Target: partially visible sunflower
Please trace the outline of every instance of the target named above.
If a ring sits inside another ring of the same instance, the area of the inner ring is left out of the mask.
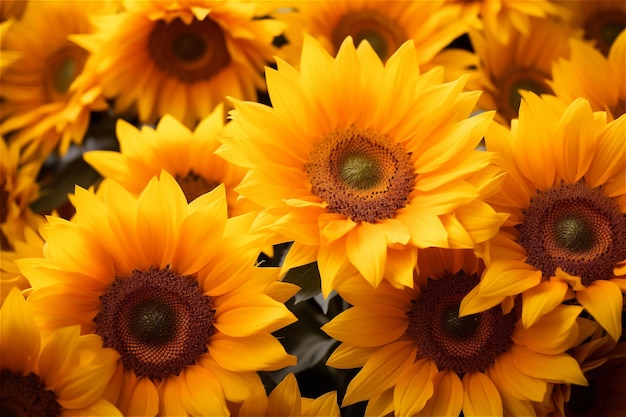
[[[571,39],[571,53],[569,59],[559,58],[553,63],[552,72],[553,81],[547,81],[555,95],[569,102],[581,97],[588,99],[594,111],[606,111],[611,121],[626,113],[626,31],[622,31],[613,44],[607,57],[603,56],[599,51],[588,44],[575,39]]]
[[[7,145],[4,139],[0,136],[0,249],[5,250],[13,249],[14,242],[24,240],[24,231],[27,226],[36,229],[44,221],[43,217],[33,212],[29,206],[39,197],[39,187],[37,181],[37,176],[42,165],[39,161],[23,163],[19,145],[15,144]]]
[[[43,250],[44,242],[38,232],[29,226],[25,226],[24,231],[24,239],[14,241],[12,250],[0,249],[0,303],[5,299],[12,287],[17,287],[24,293],[28,293],[31,287],[28,281],[19,270],[15,261],[22,258],[43,257]]]
[[[7,68],[19,59],[21,53],[13,51],[7,51],[3,49],[0,49],[0,75],[3,75]],[[0,40],[6,36],[6,33],[15,21],[11,19],[0,23]],[[0,97],[1,95],[2,85],[0,82]]]
[[[603,0],[599,1],[577,0],[559,0],[554,2],[568,8],[567,19],[572,27],[584,30],[584,38],[593,42],[594,46],[605,55],[607,55],[611,46],[617,37],[626,27],[626,2],[619,0]]]
[[[593,417],[597,416],[610,417],[623,417],[626,411],[626,404],[624,400],[626,393],[626,384],[622,384],[626,369],[626,342],[617,343],[607,334],[600,327],[589,340],[572,349],[571,354],[581,364],[581,369],[589,382],[589,386],[571,385],[565,384],[555,386],[549,399],[542,404],[538,408],[540,414],[552,417]]]
[[[575,298],[616,341],[621,335],[623,294],[626,290],[626,152],[625,142],[626,119],[624,115],[609,123],[605,112],[593,113],[588,101],[580,98],[568,105],[550,95],[542,99],[529,92],[522,101],[519,120],[514,122],[510,131],[496,124],[488,131],[485,138],[487,149],[498,152],[507,175],[500,192],[488,200],[497,209],[511,214],[499,233],[485,245],[486,270],[479,285],[464,299],[461,308],[463,314],[472,314],[486,309],[521,293],[524,307],[522,318],[525,326],[530,326],[544,314],[566,299]]]
[[[124,1],[125,11],[95,20],[100,31],[92,36],[76,37],[77,41],[91,52],[95,76],[101,84],[106,96],[115,99],[115,112],[136,111],[141,122],[154,122],[166,114],[170,114],[190,127],[207,116],[228,96],[255,101],[258,90],[266,90],[262,75],[263,65],[272,61],[276,50],[272,44],[274,38],[282,33],[283,23],[268,19],[256,19],[254,2],[198,0],[164,1]]]
[[[43,258],[17,260],[20,270],[33,286],[28,302],[35,311],[41,313],[43,326],[48,330],[79,323],[84,334],[99,334],[105,347],[115,349],[120,355],[115,374],[104,395],[126,415],[227,415],[226,401],[241,402],[253,391],[262,387],[257,371],[278,369],[295,364],[295,357],[289,355],[271,333],[297,320],[282,303],[294,294],[294,286],[279,282],[277,269],[255,267],[260,238],[245,234],[248,224],[242,225],[238,218],[227,218],[225,191],[222,185],[189,203],[174,178],[165,171],[153,179],[137,197],[112,180],[104,180],[96,194],[78,187],[71,199],[77,210],[72,222],[52,216],[41,230],[46,242]]]
[[[338,368],[362,368],[349,383],[342,405],[349,405],[361,401],[368,401],[366,415],[384,416],[393,411],[396,416],[457,416],[461,414],[479,416],[533,416],[533,402],[541,402],[553,383],[587,384],[576,360],[565,352],[589,335],[579,324],[580,306],[558,306],[528,329],[521,325],[519,303],[506,315],[499,306],[471,316],[459,317],[459,302],[478,282],[482,267],[470,250],[425,249],[420,257],[419,268],[415,288],[396,289],[383,281],[376,290],[359,280],[343,281],[336,291],[352,306],[322,327],[324,331],[342,343],[329,358],[328,365]]]
[[[518,32],[526,36],[532,34],[531,18],[545,19],[561,15],[565,10],[549,0],[475,0],[471,1],[461,0],[446,0],[446,8],[459,9],[461,17],[475,30],[488,32],[493,34],[496,41],[502,44],[507,44],[510,40],[512,33]]]
[[[334,391],[325,394],[315,399],[303,398],[300,392],[297,381],[294,375],[290,373],[275,387],[269,395],[266,395],[264,391],[259,392],[248,399],[240,406],[232,410],[232,415],[238,417],[245,417],[308,416],[331,417],[340,417],[340,411],[337,402],[337,395]]]
[[[231,164],[213,153],[220,144],[216,138],[220,135],[232,131],[230,123],[224,126],[223,105],[219,104],[211,115],[202,120],[193,132],[168,114],[161,119],[155,129],[144,125],[140,130],[120,119],[117,124],[117,134],[120,145],[120,152],[106,151],[92,151],[84,153],[84,159],[100,172],[103,176],[114,180],[136,195],[140,194],[153,176],[165,170],[175,177],[189,202],[211,190],[221,183],[225,186],[230,215],[240,214],[252,207],[252,202],[247,205],[238,200],[238,194],[234,190],[244,176],[246,171],[242,168]]]
[[[470,31],[471,43],[479,59],[479,64],[475,75],[468,84],[468,88],[484,90],[477,105],[481,110],[497,110],[496,120],[507,127],[513,118],[517,118],[521,96],[520,91],[531,91],[540,94],[552,92],[548,82],[551,78],[551,66],[556,59],[569,56],[569,39],[576,34],[566,25],[549,19],[529,18],[529,33],[525,34],[513,27],[509,28],[509,40],[507,44],[501,44],[499,33],[486,30],[482,32]]]
[[[419,52],[419,64],[429,63],[441,51],[456,38],[466,32],[467,28],[459,18],[459,14],[453,10],[442,7],[444,0],[424,1],[352,0],[330,1],[302,1],[280,2],[289,5],[291,9],[282,8],[273,16],[287,23],[286,36],[288,43],[281,52],[289,63],[299,64],[303,35],[307,34],[317,39],[331,55],[335,56],[346,37],[351,36],[357,46],[365,39],[369,42],[383,63],[407,40],[412,39]]]
[[[44,158],[60,144],[59,153],[64,154],[72,142],[81,143],[88,124],[91,110],[102,110],[107,106],[96,90],[92,89],[88,84],[80,87],[75,82],[82,72],[88,52],[68,39],[70,35],[90,32],[94,30],[88,19],[91,14],[108,12],[110,6],[109,2],[77,1],[66,2],[44,1],[30,4],[21,20],[15,22],[1,38],[2,50],[19,54],[19,58],[4,70],[0,95],[0,127],[3,135],[11,141],[25,147],[24,156],[28,158]]]
[[[59,329],[50,336],[43,336],[23,296],[17,288],[13,288],[4,301],[0,310],[0,411],[3,416],[42,416],[46,417],[81,416],[123,416],[114,406],[103,398],[107,384],[115,372],[115,363],[120,355],[111,349],[102,349],[100,338],[94,335],[80,336],[80,326],[73,326]]]
[[[303,47],[300,73],[280,59],[277,70],[268,69],[266,74],[272,107],[236,100],[232,117],[243,133],[239,136],[222,138],[224,145],[216,152],[234,163],[251,169],[236,191],[263,207],[254,229],[268,234],[276,241],[295,241],[282,266],[286,269],[317,260],[322,280],[322,292],[326,295],[342,280],[359,273],[375,287],[385,278],[396,286],[413,285],[413,269],[418,248],[431,246],[469,248],[490,238],[505,219],[481,200],[498,188],[500,171],[492,164],[495,154],[477,151],[476,147],[491,122],[492,112],[469,118],[479,92],[461,92],[466,78],[443,84],[441,67],[420,75],[417,53],[412,41],[407,42],[384,65],[367,41],[355,49],[351,37],[345,40],[335,59],[314,38],[306,36]]]

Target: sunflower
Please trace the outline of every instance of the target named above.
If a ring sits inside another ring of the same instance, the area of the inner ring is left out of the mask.
[[[476,30],[488,32],[494,34],[494,39],[502,44],[507,44],[513,32],[519,32],[527,36],[532,33],[531,21],[532,17],[543,19],[561,15],[564,10],[548,0],[475,0],[471,1],[461,0],[446,0],[445,7],[453,9],[459,9],[463,20],[467,22],[469,26]]]
[[[542,99],[529,92],[522,101],[519,120],[514,123],[510,132],[501,126],[493,126],[486,134],[486,148],[500,153],[507,176],[500,192],[488,200],[498,209],[511,214],[498,235],[485,245],[484,252],[488,266],[478,286],[462,301],[461,310],[463,315],[476,313],[523,292],[523,321],[525,326],[530,326],[547,311],[566,299],[574,297],[616,341],[622,332],[621,317],[623,298],[622,292],[626,291],[626,177],[624,135],[626,131],[626,115],[608,123],[605,112],[593,113],[588,101],[581,98],[568,105],[549,95]]]
[[[79,88],[76,82],[82,73],[88,52],[69,40],[70,35],[90,32],[94,29],[87,19],[92,14],[106,12],[109,8],[109,2],[88,2],[74,1],[69,7],[68,2],[46,1],[35,2],[26,8],[23,18],[13,24],[1,39],[2,49],[13,54],[19,54],[19,58],[4,70],[0,95],[0,128],[5,136],[21,146],[26,146],[25,157],[30,158],[45,157],[59,145],[59,151],[64,155],[71,142],[81,143],[88,124],[91,110],[102,110],[106,104],[88,83]]]
[[[583,97],[589,100],[594,111],[606,111],[611,121],[625,113],[626,91],[626,31],[622,31],[613,44],[607,57],[603,56],[599,51],[588,44],[575,39],[571,40],[571,54],[570,59],[559,58],[552,66],[552,76],[553,80],[548,82],[555,95],[567,101],[572,101],[578,97]]]
[[[283,25],[277,21],[255,18],[255,2],[195,0],[177,1],[125,1],[125,11],[97,20],[100,33],[75,39],[92,53],[92,60],[95,64],[94,74],[101,84],[107,97],[115,99],[115,109],[118,113],[137,110],[140,122],[150,123],[169,113],[189,127],[210,114],[226,95],[249,100],[257,99],[257,89],[266,90],[262,74],[263,66],[272,59],[276,49],[272,46],[273,38],[282,32]]]
[[[219,145],[217,137],[230,131],[230,124],[224,125],[222,104],[219,104],[212,114],[203,119],[193,132],[170,115],[164,116],[159,122],[155,129],[144,125],[140,130],[120,119],[117,125],[117,134],[122,152],[104,151],[91,151],[84,154],[84,159],[100,172],[103,176],[114,180],[136,195],[140,194],[153,176],[158,175],[161,170],[165,170],[175,177],[189,202],[211,190],[221,183],[225,186],[230,215],[240,214],[252,209],[251,205],[238,200],[238,195],[234,190],[245,174],[245,169],[232,165],[213,153]]]
[[[261,391],[252,396],[248,399],[240,406],[233,410],[232,415],[238,417],[310,416],[331,417],[340,417],[340,411],[337,402],[337,395],[334,391],[325,394],[315,399],[302,398],[300,392],[297,381],[294,375],[290,373],[277,385],[269,395],[265,395],[265,391]]]
[[[292,7],[291,11],[282,9],[273,15],[278,19],[284,20],[287,24],[286,37],[289,43],[285,48],[286,59],[290,62],[298,63],[304,34],[310,35],[317,39],[331,55],[335,56],[346,37],[351,36],[357,46],[365,39],[369,42],[381,60],[385,61],[406,41],[412,38],[419,53],[419,63],[424,64],[431,60],[453,40],[464,33],[467,28],[458,18],[458,13],[450,9],[442,8],[443,0],[423,1],[342,0],[338,1],[296,1],[286,2]]]
[[[79,326],[73,326],[60,329],[48,337],[43,338],[37,325],[36,320],[19,290],[14,287],[4,301],[0,310],[0,410],[3,416],[76,416],[81,415],[119,416],[123,415],[111,404],[102,398],[108,382],[115,372],[115,363],[119,356],[113,349],[101,349],[99,337],[92,335],[81,336]]]
[[[37,231],[29,226],[25,226],[24,231],[24,239],[14,241],[12,250],[0,250],[0,303],[5,299],[12,287],[17,287],[24,293],[30,292],[30,284],[26,278],[20,272],[15,261],[22,258],[43,257],[43,247],[44,243],[41,237]]]
[[[558,385],[553,389],[551,397],[538,407],[538,414],[553,417],[591,417],[595,416],[612,417],[622,417],[626,409],[623,398],[626,394],[626,385],[622,383],[624,374],[626,370],[626,342],[617,343],[596,324],[597,330],[590,339],[571,350],[571,355],[581,364],[581,369],[589,382],[589,386],[569,385]]]
[[[295,241],[283,264],[283,270],[317,260],[322,280],[322,291],[326,297],[338,282],[359,272],[374,286],[384,278],[398,286],[412,285],[412,272],[418,247],[436,246],[469,248],[493,235],[505,219],[481,200],[498,186],[500,170],[491,164],[495,154],[476,151],[476,146],[492,120],[492,112],[468,118],[479,93],[461,93],[465,78],[444,84],[440,67],[421,75],[417,70],[417,53],[412,42],[407,42],[384,65],[367,41],[355,48],[350,37],[345,41],[335,60],[313,37],[305,37],[300,73],[279,59],[278,70],[268,69],[266,74],[272,107],[235,100],[232,117],[242,133],[239,137],[222,137],[223,145],[217,152],[234,163],[251,169],[236,190],[263,208],[253,229],[267,233],[277,241]]]
[[[158,178],[153,178],[141,195],[135,196],[112,180],[104,180],[96,194],[78,187],[71,199],[77,210],[71,221],[51,217],[41,231],[46,241],[44,257],[17,260],[20,270],[34,287],[28,299],[34,311],[42,313],[42,326],[48,329],[79,324],[83,334],[97,334],[105,347],[112,348],[120,354],[115,374],[104,395],[126,415],[227,415],[226,401],[241,402],[253,391],[262,387],[257,371],[278,369],[295,364],[295,357],[289,355],[270,333],[296,320],[282,302],[294,294],[293,285],[277,282],[277,268],[256,268],[259,238],[245,234],[239,218],[227,218],[224,186],[220,186],[189,203],[175,179],[164,170]]]
[[[611,46],[617,37],[626,27],[626,3],[621,0],[606,0],[598,1],[576,0],[559,0],[558,4],[562,5],[568,9],[568,21],[573,27],[582,29],[584,32],[584,38],[593,42],[595,47],[605,55],[607,55]]]
[[[484,32],[470,31],[471,44],[479,58],[479,64],[474,76],[468,84],[468,88],[484,90],[478,104],[479,108],[485,110],[497,110],[496,121],[508,126],[513,118],[517,118],[521,96],[520,91],[532,91],[538,94],[552,93],[549,83],[552,63],[559,58],[569,56],[569,38],[577,36],[567,25],[549,19],[529,18],[529,33],[525,34],[513,28],[509,29],[508,44],[501,44],[499,32],[493,32],[486,30]]]
[[[470,415],[485,416],[508,415],[533,416],[533,402],[541,401],[554,383],[587,384],[576,360],[564,352],[589,334],[577,323],[582,307],[559,305],[528,329],[521,325],[519,303],[506,315],[499,306],[474,315],[459,318],[459,302],[479,281],[482,266],[471,250],[455,250],[431,248],[423,250],[418,262],[419,270],[414,288],[397,289],[385,282],[373,289],[357,279],[343,281],[336,291],[352,306],[323,326],[322,330],[343,343],[332,353],[327,363],[334,368],[362,368],[349,383],[342,405],[346,406],[361,401],[368,401],[366,415],[385,415],[393,411],[396,416]]]
[[[24,231],[26,227],[37,228],[44,221],[43,217],[33,212],[29,206],[39,197],[39,187],[37,181],[37,177],[42,163],[36,161],[25,163],[20,154],[19,144],[7,144],[4,139],[0,136],[0,250],[11,250],[16,241],[24,240]]]

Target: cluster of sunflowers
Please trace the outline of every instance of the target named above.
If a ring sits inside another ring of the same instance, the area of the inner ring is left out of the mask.
[[[623,330],[626,281],[626,5],[623,1],[463,0],[396,1],[4,0],[0,5],[0,226],[1,250],[0,335],[0,414],[10,416],[552,416],[625,416],[626,338]]]

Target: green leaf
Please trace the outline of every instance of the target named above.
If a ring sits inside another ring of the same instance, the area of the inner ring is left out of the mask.
[[[283,281],[292,283],[299,286],[301,289],[295,296],[295,302],[296,304],[312,298],[321,293],[321,284],[319,271],[317,265],[317,261],[309,264],[293,268],[288,271],[283,278]]]

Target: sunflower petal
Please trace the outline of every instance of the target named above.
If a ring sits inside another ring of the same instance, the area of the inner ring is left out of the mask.
[[[526,329],[531,326],[547,313],[553,310],[555,307],[563,302],[569,286],[566,283],[554,280],[542,281],[538,286],[526,290],[522,295],[523,302],[522,315],[522,323]]]
[[[584,289],[576,292],[576,296],[578,301],[591,315],[611,336],[614,340],[618,340],[622,333],[622,316],[621,316],[623,300],[621,289],[615,283],[604,280],[597,280]]]
[[[438,371],[435,363],[427,359],[422,359],[417,362],[411,367],[403,371],[403,375],[399,379],[394,392],[394,399],[395,411],[397,415],[413,415],[420,411],[432,396],[434,391],[433,379]]]
[[[17,287],[12,287],[4,302],[0,311],[0,360],[2,364],[2,368],[6,368],[16,373],[28,372],[34,370],[34,363],[38,356],[41,342],[40,335],[36,322],[28,309],[27,304],[23,296]]]
[[[481,372],[474,372],[466,374],[463,378],[464,396],[463,411],[464,415],[471,416],[497,416],[503,414],[502,401],[498,390],[490,378]]]

